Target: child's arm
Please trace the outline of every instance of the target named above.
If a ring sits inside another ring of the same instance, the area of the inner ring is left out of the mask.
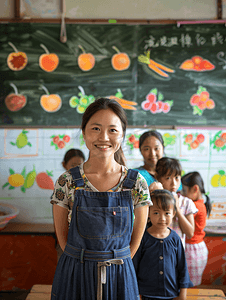
[[[176,300],[186,300],[187,292],[187,288],[181,288],[180,291],[179,296],[173,299]]]
[[[146,206],[141,206],[134,209],[135,220],[134,220],[132,236],[131,235],[130,249],[131,253],[131,257],[132,259],[136,252],[139,247],[140,243],[146,227],[148,214],[149,206],[150,205],[144,205]]]
[[[181,230],[189,239],[193,237],[194,233],[195,226],[194,221],[194,217],[192,213],[185,216],[183,214],[179,206],[179,197],[176,195],[174,195],[175,199],[176,199],[176,203],[177,211],[176,215],[178,218],[178,222]]]
[[[65,208],[55,204],[53,206],[53,212],[54,222],[57,238],[59,242],[59,244],[62,250],[64,251],[65,245],[66,247],[68,232],[68,209]]]

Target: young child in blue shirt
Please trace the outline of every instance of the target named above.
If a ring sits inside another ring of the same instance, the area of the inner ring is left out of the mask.
[[[149,207],[149,222],[141,243],[139,248],[133,259],[133,261],[137,277],[140,296],[140,299],[144,300],[153,299],[168,299],[186,300],[187,288],[194,286],[190,280],[190,279],[187,267],[184,248],[180,238],[176,232],[168,227],[176,213],[176,201],[172,193],[167,190],[162,189],[160,190],[154,190],[151,194],[151,199],[154,205]]]

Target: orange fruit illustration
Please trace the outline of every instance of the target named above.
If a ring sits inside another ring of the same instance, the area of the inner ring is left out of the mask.
[[[196,141],[193,141],[190,145],[192,149],[196,149],[199,145],[199,141],[198,140],[194,140]]]
[[[215,107],[215,103],[212,99],[208,99],[206,102],[206,108],[209,109],[213,109]]]
[[[92,69],[94,67],[95,63],[95,57],[90,53],[86,53],[84,49],[80,44],[79,47],[83,52],[83,53],[79,55],[78,59],[78,63],[79,67],[82,71],[88,71]]]
[[[130,65],[130,60],[129,56],[125,53],[121,53],[115,46],[112,47],[117,53],[112,56],[111,63],[113,68],[118,71],[122,71],[128,69]]]
[[[41,96],[40,103],[43,109],[47,112],[54,112],[58,111],[61,107],[62,105],[62,101],[59,95],[55,94],[49,94],[48,90],[42,84],[41,87],[46,93],[45,95]]]
[[[185,60],[180,66],[180,69],[187,70],[193,70],[194,68],[194,62],[190,59]]]
[[[193,139],[193,135],[192,134],[188,134],[185,139],[185,142],[189,144],[191,143]]]
[[[59,59],[57,55],[53,53],[49,53],[48,49],[42,44],[40,46],[47,52],[39,57],[39,64],[42,69],[47,72],[52,72],[57,68],[59,63]]]
[[[222,148],[224,145],[224,140],[223,142],[220,138],[216,140],[215,143],[216,147]]]
[[[8,44],[13,48],[15,52],[10,53],[7,58],[7,63],[9,68],[14,71],[18,71],[22,70],[26,67],[28,60],[26,53],[22,52],[18,52],[18,51],[14,45],[10,42]]]
[[[222,138],[225,143],[226,141],[226,132],[225,132],[221,134],[221,140]]]

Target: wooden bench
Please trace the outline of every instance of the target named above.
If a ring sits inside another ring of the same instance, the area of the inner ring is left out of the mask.
[[[189,288],[187,291],[187,300],[221,300],[226,299],[225,295],[223,291],[219,289],[205,289]],[[51,290],[51,285],[34,285],[31,290],[26,299],[27,300],[50,300]]]

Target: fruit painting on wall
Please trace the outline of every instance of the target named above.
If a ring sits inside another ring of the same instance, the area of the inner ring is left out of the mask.
[[[183,62],[180,66],[179,68],[186,71],[194,71],[199,72],[210,71],[215,69],[215,67],[209,60],[205,59],[200,56],[194,56],[190,59],[188,59]]]
[[[186,134],[183,136],[184,140],[184,145],[187,145],[188,146],[188,150],[196,149],[197,148],[204,142],[205,138],[206,137],[202,134],[195,133],[197,134]]]
[[[82,86],[78,86],[78,89],[81,91],[78,93],[78,97],[76,96],[72,96],[69,101],[69,104],[71,108],[76,108],[76,109],[79,114],[83,114],[88,106],[90,104],[95,101],[95,97],[92,95],[87,96]]]
[[[13,48],[14,52],[10,53],[7,58],[7,64],[10,69],[14,71],[18,71],[22,70],[26,67],[28,60],[26,53],[22,52],[19,52],[15,46],[11,42],[7,43]]]
[[[192,96],[190,99],[190,105],[193,106],[193,114],[196,115],[196,114],[200,116],[202,115],[204,110],[207,109],[213,109],[215,108],[215,104],[214,100],[210,99],[210,95],[206,89],[200,85],[196,93],[197,94],[192,95]]]
[[[48,49],[47,49],[45,45],[41,44],[39,45],[45,50],[45,54],[42,54],[39,58],[39,65],[41,69],[47,72],[52,72],[57,68],[59,63],[59,59],[57,55],[54,53],[50,53]]]
[[[62,134],[64,135],[52,135],[51,137],[51,141],[50,145],[55,147],[55,150],[62,149],[63,149],[70,140],[70,136],[68,135]]]
[[[82,51],[82,55],[81,53],[78,57],[78,64],[79,68],[83,71],[90,71],[95,65],[95,59],[94,55],[90,53],[86,53],[84,49],[80,44],[79,47]]]
[[[26,105],[27,101],[26,96],[22,95],[23,94],[18,94],[18,90],[15,84],[11,83],[10,82],[10,86],[12,86],[14,90],[14,93],[9,94],[5,99],[5,104],[9,111],[16,112],[20,110]]]
[[[226,175],[224,170],[220,170],[219,169],[218,174],[214,174],[211,179],[211,184],[212,186],[217,188],[218,187],[226,187]]]
[[[170,111],[174,101],[172,100],[164,100],[164,97],[162,93],[157,90],[157,88],[153,88],[146,96],[146,100],[141,103],[142,110],[149,111],[153,114],[159,113],[164,112],[162,113],[167,113]]]
[[[172,136],[170,133],[164,133],[163,136],[164,146],[167,147],[169,145],[174,145],[176,142],[176,135],[173,134]]]
[[[133,107],[137,105],[137,102],[132,101],[123,99],[123,95],[121,91],[121,89],[117,89],[117,93],[113,96],[114,95],[107,96],[107,98],[112,99],[119,103],[122,107],[123,108],[127,110],[136,110],[136,107]]]
[[[36,182],[39,187],[39,188],[44,189],[50,190],[54,190],[54,183],[51,177],[53,176],[53,171],[50,172],[48,171],[44,172],[41,172],[37,174],[36,178]]]
[[[219,131],[214,135],[213,139],[210,140],[210,145],[214,146],[213,147],[213,149],[217,150],[218,152],[221,151],[225,150],[226,148],[226,132],[224,132],[221,130]]]
[[[40,99],[40,104],[43,109],[47,112],[52,113],[56,112],[60,109],[62,105],[62,101],[60,96],[56,94],[50,94],[46,87],[43,84],[42,86],[41,84],[40,89],[42,89],[47,93],[43,95],[42,95]]]
[[[17,136],[16,142],[10,142],[11,145],[16,146],[18,147],[16,148],[20,148],[18,149],[25,147],[26,145],[30,147],[32,146],[30,142],[29,143],[27,135],[28,131],[24,130],[21,130],[23,131]]]
[[[130,149],[131,150],[140,148],[139,147],[139,139],[140,135],[138,135],[134,133],[135,134],[130,134],[126,136],[126,145],[128,145]]]
[[[16,188],[16,187],[20,187],[21,190],[24,194],[26,191],[26,189],[31,188],[35,182],[36,174],[35,166],[33,166],[33,170],[26,174],[26,168],[24,167],[21,173],[15,173],[15,172],[11,167],[9,170],[10,176],[8,177],[8,181],[2,186],[2,190],[3,189],[8,186],[9,190],[12,190]]]
[[[118,71],[122,71],[127,70],[130,66],[130,59],[128,55],[126,53],[120,52],[118,48],[114,46],[112,47],[117,53],[112,56],[111,60],[111,64],[114,70]]]

